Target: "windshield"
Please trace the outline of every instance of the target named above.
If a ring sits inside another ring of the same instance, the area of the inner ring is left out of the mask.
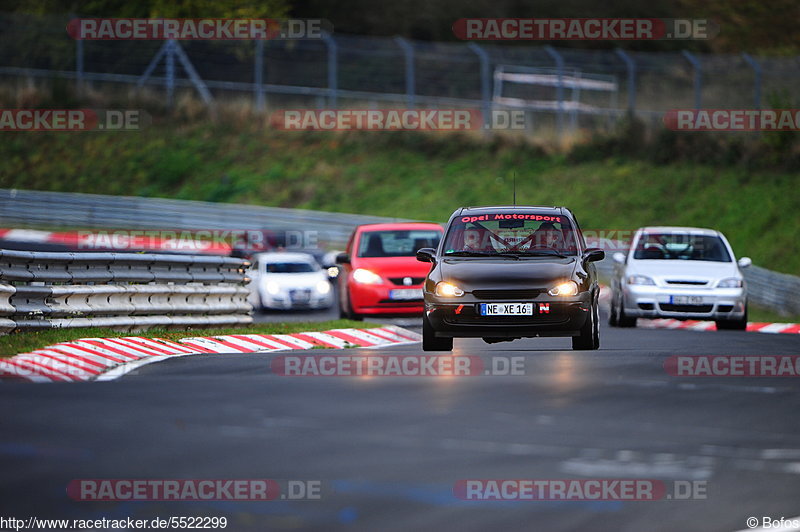
[[[313,264],[305,262],[276,262],[274,263],[268,263],[266,266],[267,273],[305,273],[317,271],[319,268]]]
[[[634,254],[634,259],[645,260],[690,260],[720,262],[730,262],[731,258],[724,243],[718,236],[696,235],[685,233],[650,233],[642,235],[638,241]]]
[[[567,217],[558,215],[547,215],[535,213],[493,213],[476,216],[464,216],[456,219],[451,223],[445,243],[444,255],[494,255],[503,254],[526,255],[558,255],[571,256],[577,253],[576,235]]]
[[[441,237],[441,231],[433,230],[396,230],[394,231],[375,231],[365,232],[361,234],[357,257],[371,258],[384,257],[413,257],[420,248],[437,248]]]

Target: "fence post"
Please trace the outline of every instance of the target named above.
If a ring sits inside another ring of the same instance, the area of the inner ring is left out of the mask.
[[[702,76],[702,65],[695,55],[688,51],[685,50],[681,52],[685,58],[689,61],[693,68],[694,76],[694,109],[701,109]]]
[[[755,77],[754,82],[754,99],[755,109],[760,109],[761,107],[762,74],[762,67],[749,53],[742,53],[743,59],[753,68]]]
[[[82,94],[84,86],[84,48],[83,39],[79,38],[76,41],[76,71],[77,89],[79,94]]]
[[[175,82],[175,60],[174,41],[170,39],[167,42],[167,47],[165,60],[166,80],[166,108],[171,109],[173,105]]]
[[[635,86],[636,80],[636,63],[628,53],[621,49],[616,49],[615,52],[622,60],[626,65],[627,72],[628,102],[628,112],[632,117],[635,113],[636,103],[636,90]]]
[[[491,110],[492,112],[491,95],[490,60],[488,55],[484,49],[474,42],[470,42],[467,47],[474,52],[478,56],[480,64],[481,94],[483,105],[483,122],[484,126],[492,123]]]
[[[544,49],[556,64],[558,81],[556,90],[557,102],[557,127],[556,125],[557,137],[560,139],[562,135],[564,118],[563,116],[564,110],[564,90],[563,77],[564,61],[562,55],[550,46],[545,46]]]
[[[255,45],[254,68],[254,90],[255,106],[257,111],[263,111],[265,106],[265,100],[263,86],[263,63],[264,43],[264,39],[256,39]]]
[[[328,106],[334,109],[338,107],[338,46],[333,36],[326,32],[323,35],[323,39],[327,46],[327,52],[328,98]]]
[[[403,51],[405,58],[405,76],[406,86],[407,104],[409,108],[415,108],[415,77],[414,54],[413,46],[405,39],[399,36],[395,37],[395,41]]]

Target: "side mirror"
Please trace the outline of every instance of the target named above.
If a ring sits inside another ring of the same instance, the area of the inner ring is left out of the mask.
[[[435,263],[435,255],[436,251],[432,248],[420,248],[416,253],[416,260],[422,262]]]
[[[625,254],[624,254],[620,252],[615,252],[612,256],[613,260],[618,263],[623,264],[625,263],[626,258]]]
[[[738,264],[740,268],[746,268],[752,265],[752,262],[751,258],[747,257],[742,257],[738,260]]]
[[[351,260],[349,254],[345,253],[339,253],[338,255],[337,253],[335,260],[336,264],[350,264]]]
[[[605,253],[602,249],[598,248],[587,248],[583,254],[583,260],[586,262],[591,262],[600,261],[605,258]]]

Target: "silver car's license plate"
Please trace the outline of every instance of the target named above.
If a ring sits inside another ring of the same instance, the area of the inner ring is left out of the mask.
[[[480,314],[484,316],[504,316],[533,315],[533,303],[480,303]]]
[[[671,296],[670,303],[677,305],[700,305],[704,303],[702,296]]]

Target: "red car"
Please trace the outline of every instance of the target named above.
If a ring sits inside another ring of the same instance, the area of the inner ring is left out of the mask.
[[[422,248],[437,248],[442,236],[443,228],[435,223],[388,223],[363,225],[356,228],[349,240],[346,252],[338,255],[336,259],[341,271],[339,277],[339,304],[341,317],[360,320],[366,315],[422,315],[423,307],[422,285],[431,265],[416,261],[416,251]]]

